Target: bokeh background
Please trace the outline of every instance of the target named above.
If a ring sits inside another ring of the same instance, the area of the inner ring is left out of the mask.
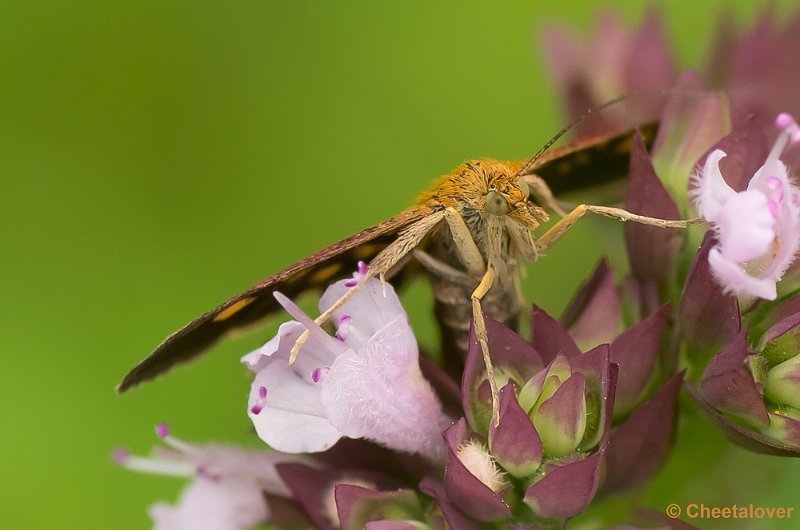
[[[110,449],[122,445],[143,454],[156,442],[152,428],[157,421],[168,421],[177,435],[190,440],[234,441],[256,446],[244,411],[249,381],[237,358],[258,342],[258,337],[226,343],[201,361],[121,397],[113,389],[125,372],[171,331],[228,296],[313,251],[400,211],[434,178],[468,158],[482,156],[512,159],[528,157],[565,123],[536,46],[536,30],[556,19],[588,32],[598,12],[595,1],[490,3],[237,1],[228,3],[76,0],[5,0],[0,5],[0,347],[0,466],[0,528],[134,529],[151,527],[145,508],[156,499],[175,499],[182,481],[127,472],[110,463]],[[670,502],[751,503],[800,507],[800,462],[751,455],[731,447],[702,417],[688,411],[674,459],[638,500],[661,510]],[[604,243],[581,227],[532,269],[527,283],[539,304],[558,314],[603,250]],[[746,26],[760,9],[750,0],[705,2],[673,0],[662,5],[669,36],[683,66],[702,64],[719,11],[728,9]],[[417,283],[406,293],[422,340],[434,341],[426,285]],[[797,528],[800,516],[782,524],[706,522],[702,528]],[[613,4],[631,22],[641,20],[645,5],[635,1]],[[778,12],[788,12],[794,2],[775,2]]]

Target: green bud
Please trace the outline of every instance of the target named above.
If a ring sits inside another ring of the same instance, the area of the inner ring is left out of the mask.
[[[775,403],[782,405],[788,405],[795,408],[800,409],[800,355],[795,355],[794,357],[774,366],[768,371],[764,388],[764,395]]]
[[[558,458],[572,454],[578,447],[586,431],[587,421],[586,413],[587,409],[585,393],[586,384],[584,376],[577,372],[559,387],[552,397],[541,403],[532,418],[533,423],[541,439],[543,454],[549,457]]]

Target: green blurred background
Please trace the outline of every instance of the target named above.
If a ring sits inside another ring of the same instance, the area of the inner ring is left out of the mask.
[[[0,524],[1,528],[149,528],[146,507],[156,499],[175,499],[181,481],[126,472],[110,463],[109,451],[120,444],[142,454],[156,441],[151,428],[156,421],[170,422],[176,435],[192,440],[232,440],[256,446],[244,410],[249,382],[237,358],[259,340],[228,342],[204,360],[121,397],[113,389],[125,372],[171,331],[228,296],[317,249],[400,211],[435,177],[470,157],[485,156],[513,159],[529,156],[565,123],[536,48],[535,31],[548,21],[561,20],[588,31],[597,13],[596,2],[508,2],[497,8],[482,2],[237,2],[215,5],[192,2],[4,1],[0,6],[0,200],[2,363],[0,374],[1,459]],[[703,419],[689,413],[675,457],[641,500],[654,508],[689,502],[800,506],[800,467],[796,461],[754,456],[731,448]],[[602,251],[602,242],[580,229],[535,267],[536,301],[557,314]],[[663,4],[669,35],[683,65],[701,65],[719,9],[725,5],[743,22],[753,20],[758,7],[749,0],[706,2],[675,0]],[[429,343],[433,332],[425,311],[429,299],[423,282],[410,288],[415,324]],[[704,528],[796,528],[799,515],[791,523],[699,524]],[[630,22],[640,20],[645,7],[638,1],[616,5]]]

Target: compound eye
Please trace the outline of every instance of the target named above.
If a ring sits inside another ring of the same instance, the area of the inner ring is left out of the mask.
[[[520,177],[518,181],[518,184],[526,198],[530,196],[530,190],[529,186],[524,177]]]
[[[510,210],[510,206],[507,200],[499,192],[492,190],[487,193],[486,198],[486,208],[491,214],[499,216],[506,215]]]

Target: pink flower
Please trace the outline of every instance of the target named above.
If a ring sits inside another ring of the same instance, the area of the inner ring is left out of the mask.
[[[325,451],[342,437],[369,439],[392,449],[419,454],[436,459],[445,456],[441,432],[450,422],[431,386],[420,371],[418,347],[404,311],[392,287],[374,279],[363,281],[363,267],[353,280],[343,280],[329,287],[320,299],[320,310],[324,311],[357,282],[364,282],[359,289],[332,317],[337,329],[334,339],[288,299],[276,293],[276,297],[288,312],[298,320],[281,324],[277,335],[260,348],[243,357],[242,361],[256,373],[249,399],[249,414],[260,438],[277,450],[293,453]],[[288,362],[291,349],[302,332],[310,330],[309,339],[302,348],[294,364]]]
[[[800,188],[789,181],[787,167],[779,158],[789,143],[800,143],[800,128],[791,116],[785,113],[778,116],[775,123],[782,131],[764,163],[755,173],[744,191],[736,192],[725,180],[720,169],[720,161],[728,155],[719,148],[710,153],[700,173],[694,177],[697,183],[694,199],[700,215],[711,223],[719,243],[709,251],[709,262],[714,275],[728,292],[772,300],[777,297],[776,284],[795,258],[800,246]]]
[[[151,457],[131,456],[124,450],[116,450],[113,457],[119,464],[132,470],[176,476],[192,477],[193,481],[182,491],[180,498],[174,505],[163,502],[154,503],[148,511],[154,522],[154,530],[187,530],[191,529],[244,530],[269,520],[270,512],[264,493],[287,497],[291,496],[289,490],[277,474],[275,466],[280,463],[301,461],[300,457],[265,451],[249,451],[232,446],[214,445],[194,445],[170,436],[166,424],[159,424],[156,429],[158,435],[170,448],[157,447]]]

